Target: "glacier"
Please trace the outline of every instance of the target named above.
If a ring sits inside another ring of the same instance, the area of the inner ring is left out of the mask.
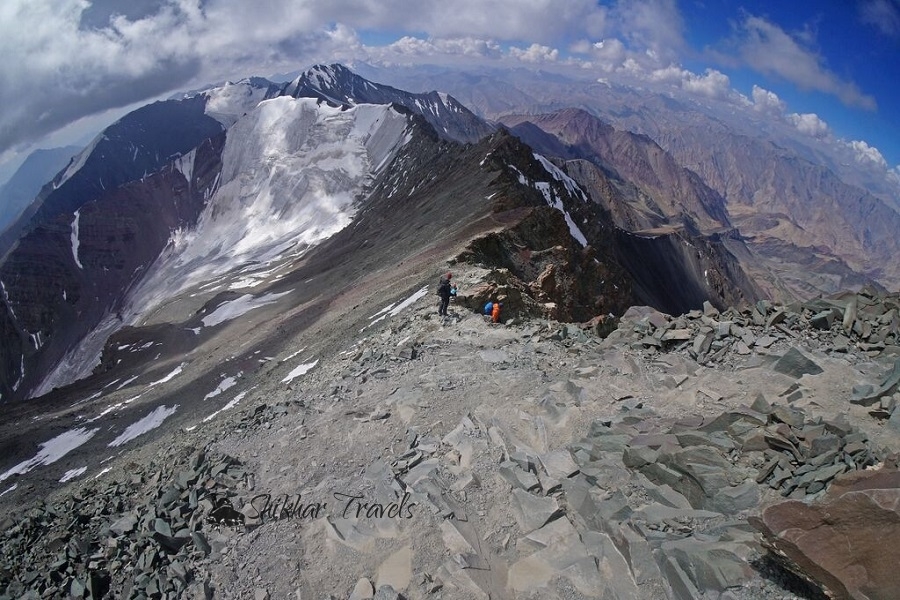
[[[128,302],[126,322],[135,323],[158,304],[195,285],[218,280],[251,264],[261,266],[294,255],[340,231],[350,223],[356,211],[355,203],[378,172],[408,139],[408,118],[387,105],[357,105],[349,110],[318,103],[315,99],[282,97],[260,102],[228,130],[218,186],[200,216],[194,230],[178,230],[142,282],[133,291]]]

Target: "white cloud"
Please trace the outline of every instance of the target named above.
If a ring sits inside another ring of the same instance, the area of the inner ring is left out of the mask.
[[[884,34],[890,36],[896,36],[900,35],[900,4],[894,0],[865,0],[859,3],[859,7],[860,17],[863,22],[875,27]]]
[[[804,40],[793,37],[776,25],[763,18],[748,15],[738,29],[737,49],[741,59],[744,63],[760,73],[770,76],[778,76],[805,89],[811,89],[833,95],[847,105],[872,110],[877,108],[874,98],[863,93],[854,82],[844,80],[828,69],[823,58],[815,51],[804,44]]]
[[[592,44],[589,51],[593,61],[600,69],[606,72],[611,72],[616,69],[621,68],[627,56],[627,52],[625,46],[622,41],[616,38],[608,38]]]
[[[756,85],[752,87],[752,93],[753,109],[757,111],[775,116],[779,116],[783,115],[786,109],[786,103],[779,98],[777,94]]]
[[[724,98],[730,93],[730,81],[728,77],[722,73],[714,69],[707,69],[702,77],[691,72],[682,82],[682,88],[686,91],[703,96],[711,98]]]
[[[703,76],[673,65],[664,68],[654,70],[647,75],[647,80],[658,83],[667,83],[679,87],[689,93],[709,98],[725,98],[731,93],[730,80],[725,74],[713,69],[707,69]]]
[[[435,62],[435,57],[443,60],[456,57],[483,58],[490,58],[494,59],[502,57],[503,53],[499,44],[492,40],[485,40],[474,38],[432,39],[422,39],[410,36],[406,36],[384,47],[372,47],[368,46],[364,48],[365,58],[376,61],[391,62],[404,59],[408,62]]]
[[[848,143],[848,146],[855,152],[856,160],[861,163],[869,162],[874,164],[883,168],[887,168],[887,162],[881,153],[877,148],[870,146],[864,141],[859,140],[855,140]]]
[[[829,131],[827,123],[821,119],[814,113],[809,113],[803,114],[793,113],[786,116],[786,119],[795,126],[798,131],[807,135],[818,138],[825,137]]]
[[[558,50],[537,44],[533,44],[526,49],[522,49],[515,47],[510,47],[509,52],[510,56],[516,59],[531,63],[544,63],[557,61],[559,54]]]

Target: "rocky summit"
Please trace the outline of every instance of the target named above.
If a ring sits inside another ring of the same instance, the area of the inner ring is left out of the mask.
[[[329,335],[342,342],[341,350],[291,363],[309,340],[295,339],[279,355],[260,359],[250,387],[214,413],[124,452],[113,445],[97,468],[67,471],[67,485],[45,488],[23,470],[3,475],[0,574],[1,598],[510,599],[760,600],[830,598],[897,598],[898,551],[888,542],[899,524],[897,446],[900,434],[900,297],[868,290],[791,305],[763,302],[722,310],[710,305],[675,317],[644,306],[581,325],[548,320],[510,303],[500,323],[489,323],[479,309],[488,298],[514,296],[518,281],[503,269],[454,262],[460,293],[445,317],[438,317],[432,281],[411,297],[378,296],[381,307],[361,329],[332,321]],[[59,461],[65,469],[85,461],[75,451]]]

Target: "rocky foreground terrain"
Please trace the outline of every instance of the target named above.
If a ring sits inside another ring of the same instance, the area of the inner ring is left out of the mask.
[[[899,554],[891,543],[900,522],[896,451],[900,437],[900,313],[900,298],[863,292],[786,307],[766,303],[720,312],[711,306],[677,317],[635,306],[619,320],[576,325],[510,315],[504,324],[489,324],[475,310],[489,296],[505,292],[503,272],[459,264],[452,266],[462,294],[447,318],[438,318],[432,284],[403,303],[397,298],[360,330],[333,325],[345,348],[332,356],[305,357],[302,338],[289,353],[308,361],[291,371],[287,351],[260,366],[240,398],[209,419],[157,437],[50,492],[23,479],[16,492],[0,496],[0,598],[338,598],[705,599],[900,598]]]

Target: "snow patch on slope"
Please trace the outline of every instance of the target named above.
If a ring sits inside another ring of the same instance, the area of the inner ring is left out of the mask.
[[[315,367],[319,360],[317,359],[309,363],[305,363],[298,366],[291,371],[281,382],[289,382],[295,378],[304,375],[314,367]]]
[[[65,432],[41,444],[41,450],[32,458],[22,462],[0,475],[0,483],[15,474],[24,474],[41,465],[48,465],[58,460],[71,451],[89,441],[97,432],[99,428],[91,429],[77,428]]]
[[[277,299],[290,293],[290,289],[289,291],[278,293],[272,293],[257,297],[250,294],[245,294],[234,300],[227,301],[220,305],[211,313],[205,316],[202,320],[203,326],[210,327],[215,326],[221,323],[241,316],[252,310],[274,303]]]
[[[74,260],[79,269],[84,269],[79,259],[78,252],[80,243],[79,234],[80,209],[75,211],[74,216],[74,220],[71,227],[71,243]]]
[[[54,184],[54,189],[57,189],[82,168],[98,144],[106,138],[104,134],[100,134],[93,139],[89,145],[82,150],[79,154],[74,157],[61,178],[58,182]]]
[[[182,363],[171,372],[162,378],[158,380],[152,382],[148,384],[148,387],[152,387],[159,384],[168,382],[178,375],[182,372],[184,367],[188,363]]]
[[[524,185],[533,186],[542,193],[548,205],[560,211],[563,215],[571,236],[584,247],[588,245],[586,237],[574,221],[566,209],[562,200],[555,192],[550,182],[532,182],[520,171],[512,165],[507,166],[517,173],[519,182]],[[574,194],[573,189],[569,187],[570,183],[584,199],[584,194],[573,180],[560,171],[542,156],[534,154],[554,178],[564,183],[569,191]]]
[[[235,377],[228,377],[223,379],[213,391],[209,393],[204,396],[204,401],[214,397],[218,395],[236,385],[237,381]]]
[[[175,160],[173,164],[174,168],[184,176],[188,184],[190,185],[192,181],[194,164],[196,156],[196,148]]]
[[[233,408],[245,397],[249,390],[238,393],[230,402],[229,402],[220,409],[214,412],[203,419],[204,423],[210,421],[223,412],[224,412]]]
[[[127,427],[118,437],[108,444],[109,447],[115,447],[120,446],[158,427],[170,416],[176,412],[178,405],[170,407],[163,405],[156,408],[143,418]]]

